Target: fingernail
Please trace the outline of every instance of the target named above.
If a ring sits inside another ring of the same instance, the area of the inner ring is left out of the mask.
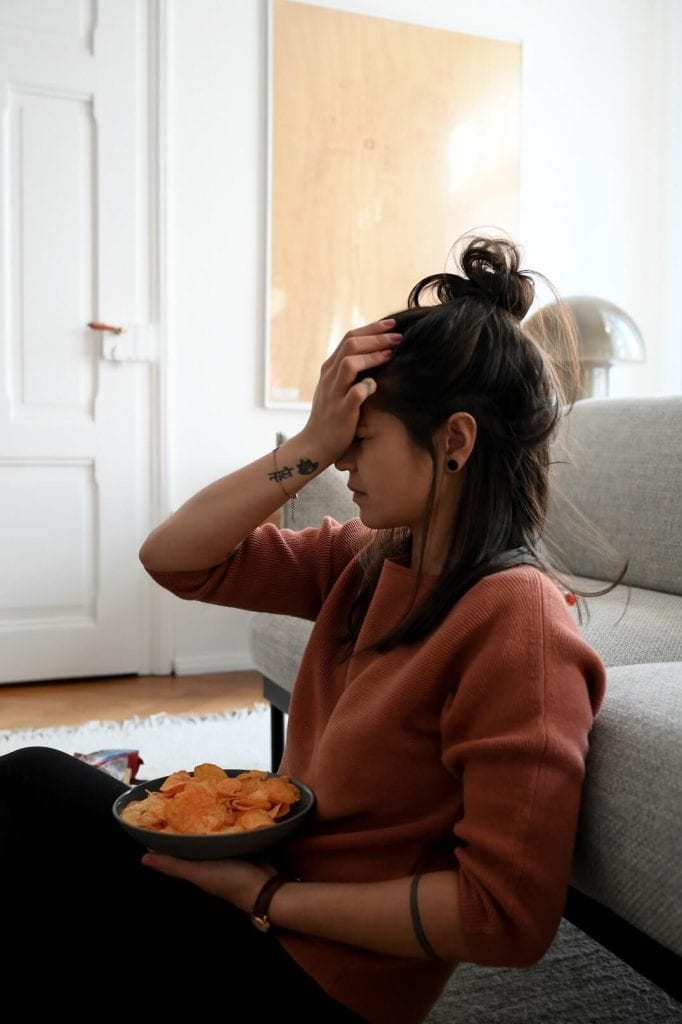
[[[379,321],[382,325],[386,326],[390,326],[396,323],[395,319],[393,318],[389,318],[387,319]]]
[[[157,867],[158,863],[157,859],[154,855],[147,853],[142,858],[142,864],[148,867]]]

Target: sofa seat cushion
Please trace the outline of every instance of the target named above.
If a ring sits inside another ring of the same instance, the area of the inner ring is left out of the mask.
[[[267,613],[254,613],[249,623],[249,647],[255,668],[265,676],[291,692],[298,672],[302,655],[313,627],[312,622],[294,617]]]
[[[639,664],[649,662],[667,662],[682,661],[682,596],[635,587],[618,586],[607,594],[587,600],[588,616],[579,627],[585,638],[598,652],[607,666]],[[595,590],[608,585],[605,581],[578,577],[574,584],[581,589]]]
[[[680,824],[682,801],[682,662],[615,666],[608,670],[606,697],[591,734],[587,774],[573,866],[572,884],[666,947],[682,956],[682,834]]]

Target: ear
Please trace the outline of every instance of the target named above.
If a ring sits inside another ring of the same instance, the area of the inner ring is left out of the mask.
[[[445,423],[444,430],[445,459],[454,459],[458,464],[460,471],[468,460],[475,445],[477,434],[477,422],[471,414],[464,412],[458,412],[452,414]]]

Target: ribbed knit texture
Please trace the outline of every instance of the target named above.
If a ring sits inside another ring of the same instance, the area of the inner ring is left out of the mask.
[[[354,556],[369,535],[358,519],[342,526],[327,518],[320,528],[294,532],[267,525],[250,534],[229,562],[201,572],[150,573],[159,583],[184,598],[316,620],[292,695],[286,747],[281,769],[306,781],[317,794],[315,822],[286,846],[281,865],[306,881],[363,881],[407,877],[415,870],[457,869],[463,928],[473,963],[521,967],[539,959],[550,945],[560,921],[569,876],[590,728],[604,695],[605,672],[598,656],[582,639],[558,589],[538,571],[524,566],[487,577],[470,590],[426,640],[382,654],[362,653],[340,664],[334,639],[344,624],[359,572]],[[336,998],[375,1024],[414,1024],[424,1019],[446,982],[454,964],[385,956],[299,934],[279,936],[290,953]],[[357,643],[359,651],[399,621],[414,591],[415,573],[403,564],[386,561]]]

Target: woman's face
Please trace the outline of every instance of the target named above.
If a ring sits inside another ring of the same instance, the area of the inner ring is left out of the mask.
[[[358,505],[360,518],[365,525],[374,529],[409,526],[415,533],[423,519],[433,476],[433,464],[429,453],[414,443],[400,420],[391,414],[372,407],[371,399],[363,404],[354,442],[336,463],[336,469],[349,472],[348,486],[353,492],[353,500]]]

